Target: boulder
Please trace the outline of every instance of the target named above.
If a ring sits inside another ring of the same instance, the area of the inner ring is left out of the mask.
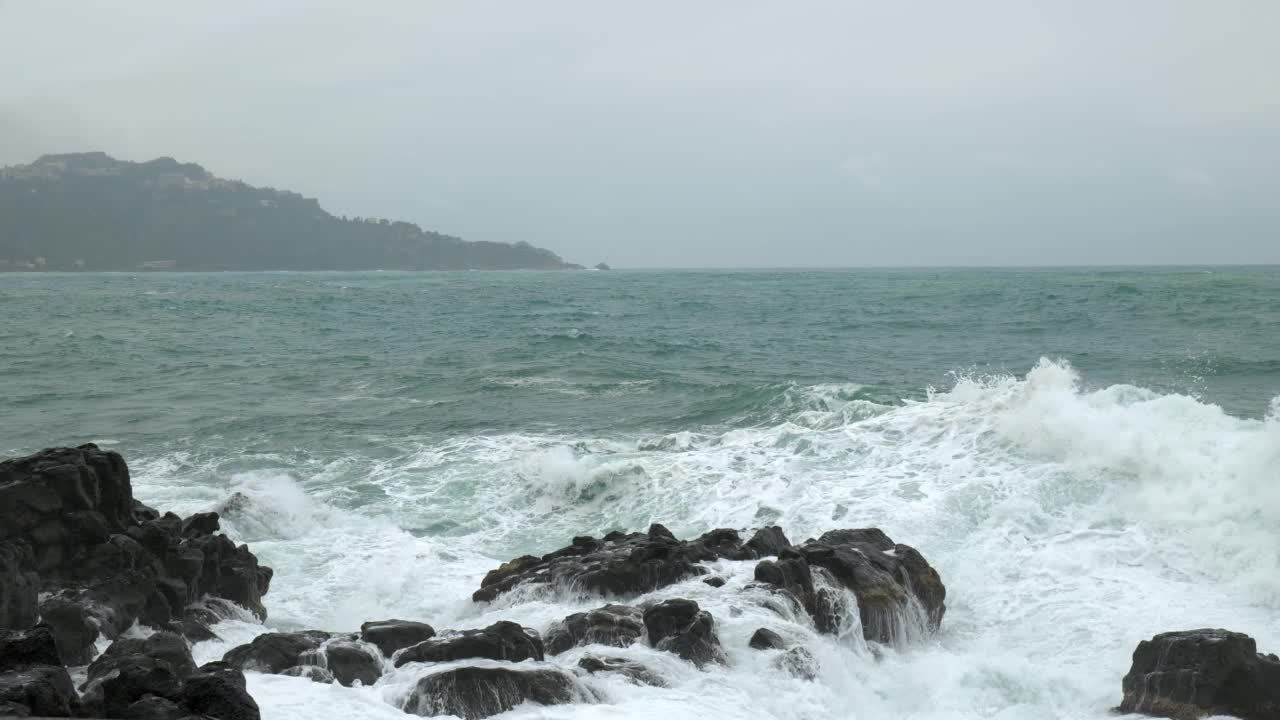
[[[623,605],[609,604],[600,608],[586,612],[569,615],[547,631],[545,639],[546,652],[551,655],[556,655],[575,647],[590,644],[598,644],[616,647],[626,647],[632,644],[644,634],[643,610]]]
[[[378,651],[371,645],[356,641],[341,641],[331,641],[323,646],[328,670],[339,683],[345,686],[352,686],[357,681],[366,686],[374,684],[382,674],[384,667],[384,662]]]
[[[329,634],[321,631],[304,631],[291,633],[267,633],[256,637],[250,643],[238,646],[224,654],[223,661],[229,665],[240,670],[251,670],[274,674],[299,664],[303,653],[317,650],[323,642],[329,639]]]
[[[133,704],[150,696],[176,701],[183,683],[169,664],[146,656],[132,655],[120,659],[109,672],[91,680],[87,685],[82,700],[89,717],[124,718]]]
[[[241,672],[222,663],[208,663],[184,681],[179,697],[181,704],[192,714],[224,720],[261,720],[260,709],[247,691],[245,679]]]
[[[43,623],[48,625],[53,631],[59,654],[66,666],[79,666],[88,664],[96,653],[95,642],[99,634],[97,625],[84,605],[66,597],[56,595],[45,599],[40,604],[40,614]]]
[[[178,679],[184,678],[195,672],[196,666],[186,640],[173,632],[161,631],[141,639],[132,638],[116,640],[95,660],[87,668],[87,678],[91,682],[128,665],[165,666]],[[154,659],[154,663],[145,661]]]
[[[651,645],[658,649],[671,652],[701,667],[710,663],[724,661],[723,651],[714,630],[714,621],[710,613],[701,610],[696,602],[685,599],[674,599],[665,601],[646,610],[643,619]]]
[[[41,665],[62,666],[56,643],[55,635],[51,628],[46,625],[41,625],[28,630],[16,631],[0,630],[0,673]]]
[[[375,645],[383,655],[389,658],[397,651],[431,638],[436,634],[433,627],[425,623],[393,619],[381,621],[371,621],[362,624],[360,638],[364,641]]]
[[[450,632],[424,641],[401,651],[393,658],[396,668],[410,662],[440,662],[474,658],[483,658],[516,662],[531,659],[540,661],[544,659],[544,646],[537,632],[513,622],[499,621],[483,629]]]
[[[722,587],[726,584],[726,580],[724,578],[717,576],[711,576],[702,579],[702,582],[707,585],[714,588],[718,588]]]
[[[637,684],[659,687],[665,687],[666,683],[662,678],[640,663],[621,658],[590,655],[585,655],[578,661],[578,666],[591,674],[604,673],[616,673]]]
[[[34,556],[30,546],[25,540],[0,541],[0,629],[23,629],[31,627],[37,622],[39,578],[35,571]]]
[[[1274,655],[1259,655],[1254,640],[1247,635],[1220,629],[1199,629],[1165,633],[1140,642],[1133,655],[1131,668],[1122,681],[1123,696],[1120,711],[1187,720],[1209,715],[1229,715],[1247,720],[1275,720],[1280,717],[1280,660]]]
[[[756,551],[742,542],[736,530],[718,528],[690,541],[680,541],[664,526],[655,524],[645,533],[612,532],[599,539],[588,537],[575,537],[570,545],[540,557],[526,556],[512,560],[487,574],[473,597],[474,602],[489,601],[521,585],[564,587],[601,596],[622,596],[646,593],[707,572],[699,563],[721,559],[749,559],[757,557]]]
[[[906,545],[896,544],[877,528],[831,531],[794,549],[811,568],[822,568],[837,582],[852,591],[857,598],[864,636],[868,640],[887,644],[905,639],[908,630],[918,622],[922,630],[936,630],[945,612],[945,589],[937,573],[916,550]],[[811,612],[820,631],[832,632],[830,613],[821,611],[822,598],[815,596]]]
[[[780,649],[785,648],[785,642],[779,634],[771,630],[764,628],[759,628],[754,632],[749,641],[749,647],[759,650],[776,649]]]
[[[34,665],[21,669],[0,673],[0,710],[9,707],[32,716],[53,717],[70,717],[78,707],[77,695],[69,675],[64,667],[52,665]]]
[[[759,529],[746,544],[753,552],[755,557],[761,557],[778,556],[784,551],[792,547],[790,542],[780,527],[776,526],[771,526]]]
[[[419,680],[403,706],[404,711],[422,716],[454,715],[469,720],[476,720],[507,711],[522,703],[533,703],[543,705],[555,705],[588,700],[567,673],[552,669],[522,670],[487,667],[462,667],[425,676]]]

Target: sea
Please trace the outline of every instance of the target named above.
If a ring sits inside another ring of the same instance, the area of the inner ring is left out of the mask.
[[[265,625],[237,615],[214,627],[222,639],[194,646],[202,663],[272,628],[353,631],[364,621],[399,617],[457,630],[509,619],[537,629],[604,601],[559,592],[476,605],[469,599],[485,572],[520,554],[550,552],[578,536],[664,524],[682,538],[720,527],[782,526],[793,542],[836,528],[876,527],[925,554],[946,584],[948,609],[939,632],[877,647],[855,635],[819,635],[804,618],[785,617],[744,599],[754,563],[721,561],[710,568],[729,582],[718,590],[694,579],[628,602],[687,596],[711,612],[729,662],[703,670],[641,644],[610,652],[648,665],[668,687],[643,686],[602,675],[579,680],[596,702],[515,708],[503,718],[787,719],[1110,718],[1137,641],[1168,630],[1218,626],[1251,634],[1263,650],[1280,652],[1280,267],[392,273],[0,274],[0,454],[91,442],[122,452],[131,467],[135,496],[155,507],[184,514],[221,507],[240,493],[222,527],[275,569]],[[250,673],[249,687],[267,719],[397,718],[420,670],[391,672],[369,687],[324,686],[299,678]],[[818,658],[817,679],[794,678],[746,643],[757,627],[769,627]],[[545,661],[572,669],[576,653]]]

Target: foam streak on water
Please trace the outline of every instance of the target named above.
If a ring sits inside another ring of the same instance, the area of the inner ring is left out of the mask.
[[[1076,372],[1064,362],[1043,360],[1024,376],[965,377],[920,401],[880,406],[856,397],[856,389],[828,385],[794,389],[778,397],[772,422],[659,435],[509,434],[454,437],[364,458],[280,456],[258,469],[224,472],[184,457],[148,457],[136,465],[137,495],[182,510],[206,509],[239,491],[249,501],[228,515],[227,528],[277,570],[268,599],[272,627],[353,630],[363,620],[404,616],[458,629],[508,618],[538,628],[602,601],[563,594],[525,594],[480,607],[466,600],[486,570],[522,551],[546,552],[578,534],[640,528],[659,520],[684,536],[718,526],[782,525],[796,541],[828,529],[874,525],[925,553],[947,584],[949,610],[940,635],[872,649],[855,634],[819,636],[802,613],[781,616],[751,599],[752,563],[721,561],[711,569],[729,580],[720,590],[694,580],[653,593],[652,598],[691,597],[713,613],[730,661],[727,668],[696,672],[671,656],[638,646],[614,653],[643,662],[667,680],[671,688],[638,687],[615,679],[584,679],[603,702],[556,708],[517,708],[511,717],[640,718],[983,718],[1108,717],[1136,641],[1163,630],[1220,625],[1252,634],[1264,649],[1280,647],[1280,418],[1240,419],[1195,398],[1120,385],[1085,391]],[[427,668],[405,666],[368,689],[319,688],[297,678],[254,677],[250,683],[268,717],[382,716]],[[812,649],[822,667],[815,683],[797,679],[770,666],[770,655],[747,649],[749,634],[762,625]],[[200,646],[197,654],[210,659],[262,629],[238,620],[218,627],[229,642]],[[580,651],[548,660],[572,668]]]

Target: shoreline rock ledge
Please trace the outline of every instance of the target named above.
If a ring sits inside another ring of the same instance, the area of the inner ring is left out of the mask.
[[[243,544],[238,546],[220,532],[217,513],[198,513],[186,518],[155,510],[134,499],[128,467],[120,455],[89,444],[73,448],[55,448],[0,463],[0,647],[39,647],[32,661],[0,663],[0,714],[120,713],[112,717],[150,717],[179,712],[226,718],[257,718],[257,707],[244,691],[244,679],[240,672],[218,667],[196,669],[189,659],[188,644],[217,637],[208,627],[223,618],[214,608],[228,600],[265,620],[264,596],[273,575]],[[158,657],[149,644],[117,638],[136,623],[156,628],[157,648],[163,644],[170,656]],[[88,666],[92,672],[80,698],[72,690],[64,667]],[[98,637],[116,641],[98,658]],[[111,667],[97,676],[93,668]],[[174,650],[187,661],[174,661]]]
[[[1258,654],[1255,640],[1247,635],[1220,629],[1197,629],[1163,633],[1139,643],[1134,653],[1131,669],[1123,679],[1123,700],[1118,710],[1128,713],[1138,713],[1181,720],[1193,720],[1209,715],[1228,715],[1247,720],[1280,720],[1280,659],[1274,654]]]

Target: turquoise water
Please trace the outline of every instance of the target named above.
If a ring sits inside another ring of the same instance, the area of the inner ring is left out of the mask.
[[[181,512],[209,509],[239,491],[253,502],[225,524],[278,571],[267,603],[273,626],[347,630],[368,619],[395,615],[461,628],[507,617],[538,626],[592,603],[565,599],[491,609],[466,601],[487,568],[518,553],[549,551],[576,535],[664,522],[679,534],[780,522],[795,538],[837,527],[875,525],[926,553],[948,585],[950,609],[941,636],[880,660],[821,636],[808,639],[826,661],[818,684],[773,676],[744,649],[751,623],[779,622],[750,614],[735,619],[725,596],[698,597],[715,615],[734,664],[668,690],[603,687],[609,704],[568,708],[556,718],[713,714],[723,717],[1106,717],[1137,639],[1181,626],[1223,625],[1253,634],[1266,650],[1280,649],[1280,268],[491,273],[0,274],[0,450],[11,455],[50,445],[95,441],[125,453],[144,501]],[[267,717],[328,717],[392,706],[408,679],[332,695],[318,705],[293,678],[252,678]],[[225,628],[228,638],[262,630]],[[775,699],[756,699],[761,682]]]

